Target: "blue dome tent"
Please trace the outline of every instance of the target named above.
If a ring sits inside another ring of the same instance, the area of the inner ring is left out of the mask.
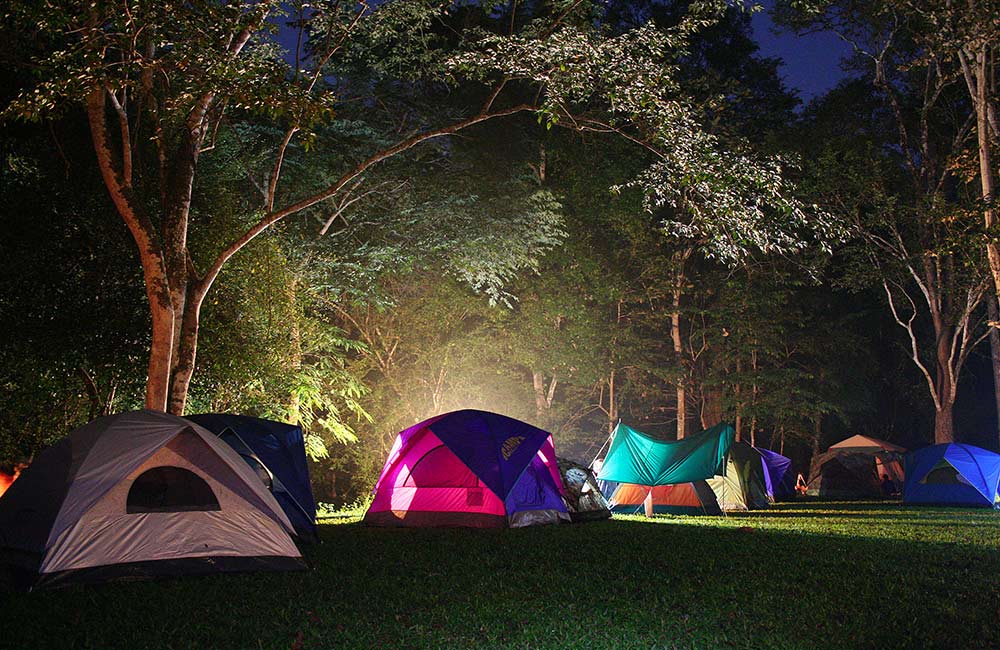
[[[314,541],[319,538],[315,522],[316,510],[306,462],[303,433],[299,426],[246,416],[214,413],[186,416],[187,419],[207,429],[218,436],[238,453],[249,466],[254,469],[265,485],[271,492],[291,522],[298,537],[302,540]]]
[[[903,500],[904,504],[933,504],[964,506],[995,507],[1000,480],[1000,455],[972,445],[952,443],[931,446],[907,454]]]

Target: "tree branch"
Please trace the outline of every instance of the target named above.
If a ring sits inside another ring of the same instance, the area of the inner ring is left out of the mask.
[[[920,357],[918,343],[913,328],[913,323],[917,313],[915,305],[904,289],[903,294],[910,303],[912,312],[908,320],[904,322],[898,313],[893,296],[887,281],[883,279],[882,284],[888,299],[891,312],[897,324],[908,333],[911,344],[911,351],[912,359],[924,376],[935,405],[936,410],[940,410],[941,404],[934,381]]]
[[[225,263],[234,254],[273,224],[288,216],[302,211],[335,195],[371,167],[390,157],[394,156],[429,140],[453,134],[476,124],[496,118],[537,109],[534,105],[520,104],[503,110],[491,113],[481,113],[453,124],[409,137],[371,156],[360,163],[327,188],[276,211],[271,211],[266,214],[254,225],[219,254],[206,274],[203,282],[205,291],[211,285]]]
[[[271,176],[265,196],[265,208],[267,212],[272,212],[278,183],[285,154],[291,140],[299,129],[296,124],[288,130],[278,150]]]
[[[106,86],[105,90],[117,115],[118,119],[122,142],[121,147],[122,170],[123,184],[125,188],[131,188],[133,179],[132,162],[131,139],[127,113],[111,88]]]

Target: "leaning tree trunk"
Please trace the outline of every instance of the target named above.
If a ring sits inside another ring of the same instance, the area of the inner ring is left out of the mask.
[[[167,408],[174,343],[174,310],[168,273],[153,223],[135,197],[132,186],[132,170],[131,153],[127,145],[127,127],[123,127],[123,138],[126,144],[120,148],[121,154],[117,155],[108,131],[106,89],[96,88],[87,96],[86,107],[94,148],[102,178],[116,209],[129,229],[138,248],[151,317],[151,342],[145,401],[146,408],[163,411]]]

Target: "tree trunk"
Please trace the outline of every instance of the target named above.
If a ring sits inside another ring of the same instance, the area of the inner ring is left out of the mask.
[[[700,422],[703,429],[707,429],[717,424],[722,421],[721,391],[715,388],[702,391],[702,400],[700,412]]]
[[[152,410],[167,411],[174,343],[174,324],[173,311],[166,291],[157,291],[155,286],[151,287],[147,283],[147,295],[149,299],[152,318],[150,354],[147,379],[145,407]]]
[[[181,325],[181,331],[177,339],[177,348],[171,385],[168,407],[171,414],[183,416],[185,410],[187,394],[195,366],[200,320],[200,309],[203,299],[198,295],[188,297]]]
[[[608,379],[608,433],[612,433],[617,425],[619,418],[616,393],[616,379],[617,347],[618,337],[624,318],[623,309],[624,299],[620,297],[617,303],[617,312],[614,332],[611,339],[611,343],[609,351],[608,366],[610,369]]]
[[[686,389],[683,382],[679,382],[676,389],[677,411],[677,439],[683,439],[686,435],[686,421],[687,417],[686,406]]]
[[[301,374],[302,367],[302,337],[300,325],[300,319],[301,315],[296,307],[292,324],[291,338],[293,353],[287,371],[297,377]],[[289,393],[289,407],[288,411],[292,424],[301,424],[300,401],[298,392],[294,390]],[[293,277],[292,281],[287,285],[286,290],[290,304],[296,305],[298,296],[298,279]]]
[[[153,224],[133,195],[131,182],[131,153],[125,136],[117,149],[108,132],[106,90],[97,87],[87,96],[86,109],[95,152],[104,183],[119,214],[129,229],[137,246],[144,277],[144,282],[151,315],[151,344],[147,378],[145,405],[148,409],[166,411],[169,392],[172,358],[174,346],[174,313],[167,271],[162,250],[158,242]]]
[[[756,348],[751,349],[751,366],[753,373],[753,379],[751,397],[752,414],[750,425],[750,442],[751,446],[755,446],[755,438],[757,422],[756,410],[757,398],[759,390],[757,383],[758,358]]]
[[[734,386],[735,404],[735,416],[734,420],[735,438],[736,441],[741,441],[742,437],[742,427],[743,421],[741,395],[741,384],[738,379]],[[741,360],[737,357],[736,364],[736,374],[738,378],[741,374],[742,368]]]
[[[670,329],[673,348],[678,366],[682,368],[683,345],[680,328],[680,306],[684,281],[683,266],[678,269],[672,293],[673,300],[670,321]],[[677,439],[683,439],[686,434],[686,379],[682,372],[676,383],[676,395]]]
[[[958,377],[952,370],[950,361],[953,351],[948,329],[942,329],[938,335],[936,372],[937,378],[935,385],[938,395],[935,412],[935,444],[949,443],[954,441],[953,418],[953,407],[957,390]]]
[[[811,445],[812,456],[814,457],[818,455],[821,449],[822,427],[822,414],[817,414],[814,418],[813,425],[814,423]]]
[[[950,403],[942,403],[941,408],[935,411],[935,428],[934,432],[935,438],[935,444],[941,444],[954,442],[953,417],[953,405]]]
[[[612,432],[617,424],[618,418],[618,411],[615,392],[615,380],[616,374],[614,370],[612,369],[609,376],[609,397],[608,420],[608,430],[609,434]]]
[[[553,376],[547,390],[545,384],[545,376],[543,372],[532,370],[532,380],[536,406],[536,416],[541,420],[545,418],[553,402],[555,390],[557,386],[557,376]]]
[[[987,233],[987,250],[989,265],[994,282],[995,293],[1000,297],[1000,246],[993,231],[996,226],[996,211],[992,204],[995,193],[995,182],[990,149],[990,73],[988,45],[984,44],[970,58],[960,56],[966,80],[976,114],[978,154],[980,168],[981,188],[981,195],[985,204],[984,221]]]
[[[532,378],[536,407],[536,416],[540,418],[544,415],[545,409],[544,384],[544,377],[541,372],[536,371],[532,371]]]
[[[999,444],[1000,442],[1000,330],[998,330],[997,325],[1000,320],[1000,309],[998,309],[997,299],[995,295],[989,295],[987,299],[988,316],[990,331],[989,336],[994,386],[994,394],[997,418],[997,438]]]

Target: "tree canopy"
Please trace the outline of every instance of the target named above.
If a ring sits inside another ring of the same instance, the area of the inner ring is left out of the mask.
[[[309,454],[330,471],[324,498],[347,500],[365,491],[395,433],[426,416],[466,406],[500,411],[550,429],[567,454],[589,462],[619,418],[667,439],[729,420],[744,440],[788,452],[798,463],[840,434],[858,430],[904,443],[983,437],[984,411],[955,409],[974,394],[996,393],[985,372],[995,274],[992,177],[996,143],[993,72],[997,41],[988,3],[961,9],[899,2],[780,3],[776,13],[791,29],[832,28],[858,43],[848,79],[805,107],[783,86],[776,61],[760,57],[750,29],[750,8],[726,2],[544,0],[537,2],[105,2],[10,3],[2,10],[2,123],[0,193],[6,207],[0,311],[12,334],[0,353],[0,387],[7,405],[0,457],[29,455],[90,417],[143,406],[174,412],[235,411],[301,423],[307,430]]]

